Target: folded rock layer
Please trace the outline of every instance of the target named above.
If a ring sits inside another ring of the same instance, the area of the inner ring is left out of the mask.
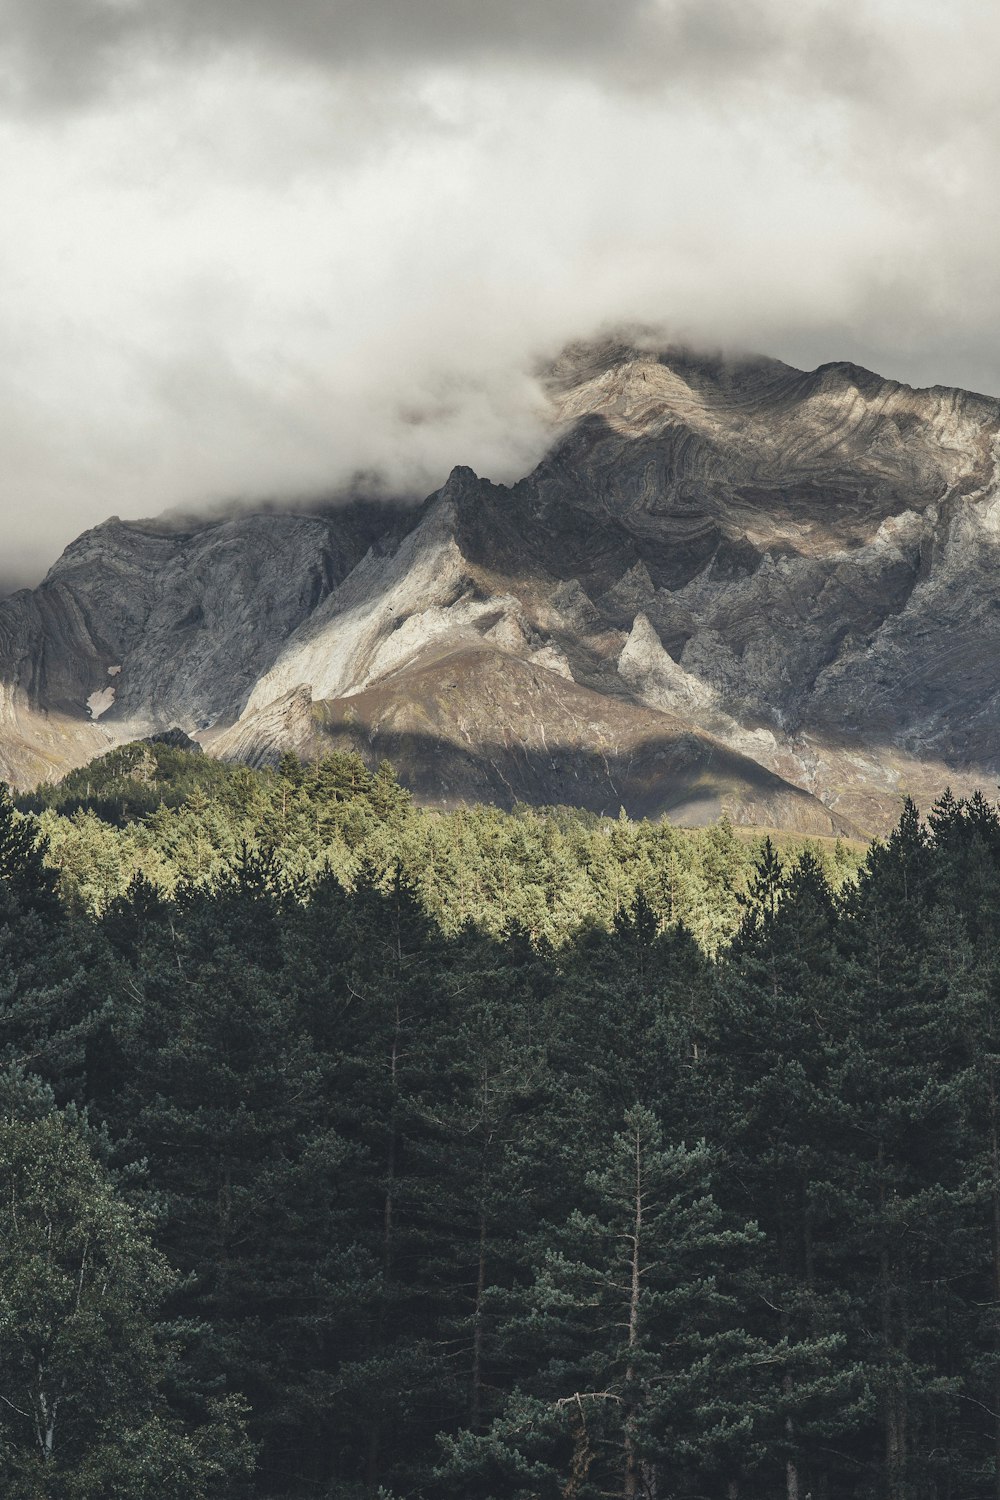
[[[421,801],[449,807],[473,801],[563,803],[699,823],[725,809],[736,821],[819,832],[876,831],[893,822],[905,792],[926,804],[950,783],[956,792],[996,788],[1000,710],[1000,486],[997,469],[1000,402],[954,389],[914,390],[843,363],[804,373],[774,361],[714,359],[611,342],[568,349],[547,373],[557,440],[533,474],[507,488],[460,468],[421,506],[365,500],[142,522],[108,521],[73,542],[39,586],[0,603],[0,775],[22,786],[78,765],[111,744],[178,724],[215,754],[261,763],[289,747],[309,756],[349,744],[370,759],[388,756]]]

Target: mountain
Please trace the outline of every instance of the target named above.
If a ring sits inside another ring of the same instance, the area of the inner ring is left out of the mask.
[[[1000,763],[999,402],[952,388],[913,389],[844,363],[805,373],[766,359],[730,360],[611,342],[569,348],[547,372],[556,441],[534,473],[508,488],[460,468],[421,506],[369,501],[127,523],[114,518],[74,541],[38,587],[0,602],[0,773],[21,786],[80,763],[110,743],[179,725],[216,755],[260,763],[288,747],[310,756],[341,746],[392,759],[421,800],[453,807],[473,800],[559,802],[698,823],[726,809],[736,821],[827,832],[878,829],[893,821],[905,791],[926,803],[945,787],[992,789]]]

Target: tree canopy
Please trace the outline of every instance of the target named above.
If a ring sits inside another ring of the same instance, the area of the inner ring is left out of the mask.
[[[374,774],[353,756],[253,773],[166,746],[116,753],[27,803],[0,802],[0,1488],[16,1500],[149,1500],[180,1495],[228,1500],[571,1500],[783,1496],[788,1500],[993,1500],[1000,1495],[1000,961],[1000,818],[991,803],[943,796],[926,821],[908,804],[893,835],[865,853],[834,843],[744,837],[725,823],[696,832],[555,810],[421,812],[382,765]]]

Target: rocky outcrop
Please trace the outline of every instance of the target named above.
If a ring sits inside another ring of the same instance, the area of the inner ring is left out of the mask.
[[[273,763],[285,747],[315,758],[333,749],[355,751],[373,762],[386,758],[401,768],[417,799],[451,809],[487,801],[510,809],[515,803],[566,803],[615,817],[623,808],[631,817],[670,817],[693,827],[728,814],[734,822],[784,827],[818,835],[855,832],[845,819],[829,812],[820,801],[678,719],[605,697],[540,664],[507,656],[481,643],[437,654],[429,653],[411,670],[394,673],[356,694],[312,704],[304,687],[249,713],[215,742],[215,753],[256,764]]]
[[[635,617],[631,631],[618,659],[618,673],[640,699],[649,706],[680,714],[709,710],[715,701],[714,689],[699,677],[687,671],[669,655],[647,617],[640,612]]]
[[[39,588],[0,603],[0,772],[22,783],[86,759],[98,746],[179,725],[214,753],[250,759],[351,741],[371,756],[389,754],[424,799],[446,803],[482,796],[646,809],[692,818],[696,807],[727,807],[743,821],[815,820],[874,829],[893,819],[904,791],[929,799],[945,785],[992,788],[1000,771],[997,574],[1000,544],[999,403],[943,387],[919,392],[842,363],[804,374],[772,360],[726,361],[610,343],[569,349],[548,373],[557,441],[536,472],[513,487],[496,486],[461,467],[422,507],[366,501],[143,523],[107,522],[73,543]],[[704,796],[694,789],[702,763],[716,766]],[[537,739],[542,730],[560,746],[551,758]]]
[[[211,732],[237,718],[258,680],[271,667],[283,644],[342,580],[379,546],[394,547],[401,508],[350,505],[317,513],[243,513],[210,523],[191,518],[127,523],[114,518],[82,536],[67,549],[35,591],[22,591],[0,603],[0,674],[8,708],[7,726],[0,734],[0,765],[20,785],[64,770],[122,739],[142,737],[176,724],[189,733]],[[44,754],[55,722],[61,725],[56,755]]]

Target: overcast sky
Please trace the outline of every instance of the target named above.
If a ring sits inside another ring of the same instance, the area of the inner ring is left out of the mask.
[[[977,0],[339,0],[0,0],[0,475],[4,501],[0,583],[34,579],[74,534],[113,513],[145,516],[177,503],[326,491],[360,470],[378,470],[393,487],[427,493],[460,461],[497,480],[518,477],[538,458],[547,438],[531,367],[566,341],[628,320],[662,325],[670,338],[774,354],[805,366],[846,357],[913,383],[947,382],[1000,393],[1000,9]]]

